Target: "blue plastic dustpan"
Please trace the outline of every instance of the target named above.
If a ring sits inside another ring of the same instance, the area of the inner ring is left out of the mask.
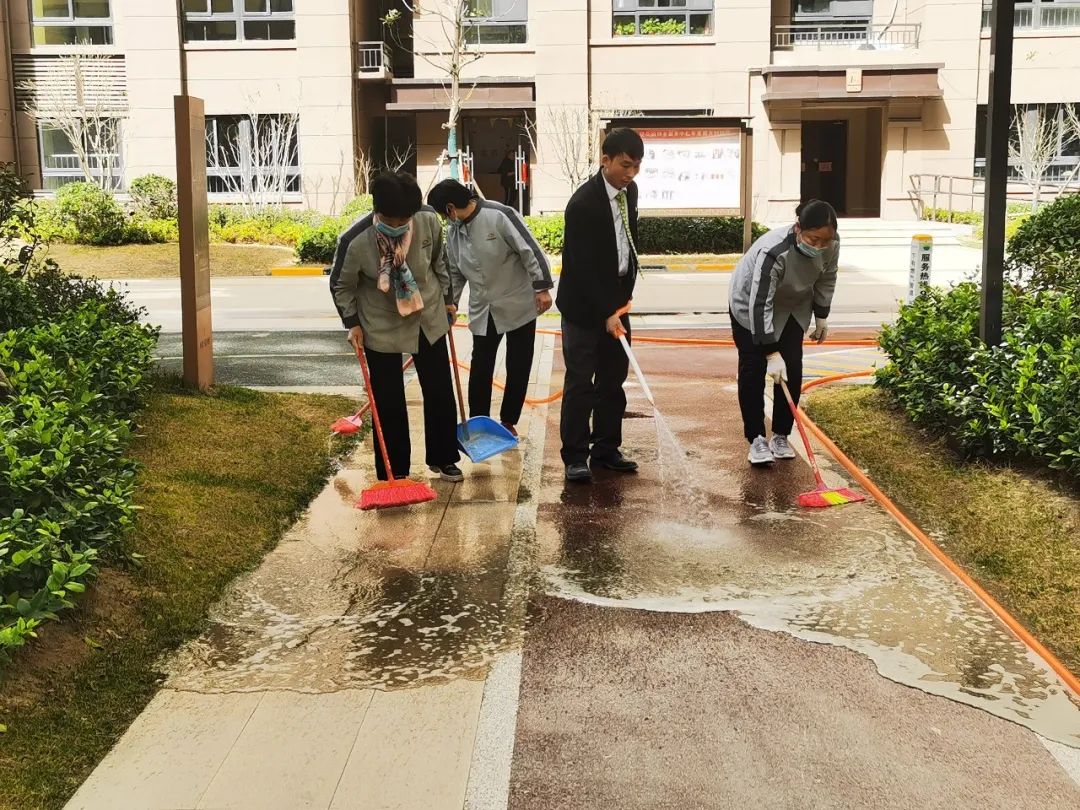
[[[457,426],[457,438],[460,449],[474,463],[479,463],[508,450],[512,449],[518,445],[518,439],[503,426],[492,418],[484,416],[476,416]]]

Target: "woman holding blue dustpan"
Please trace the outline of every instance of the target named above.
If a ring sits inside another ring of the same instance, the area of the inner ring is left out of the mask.
[[[471,417],[489,417],[496,357],[500,342],[506,337],[506,384],[498,421],[514,436],[526,397],[533,358],[537,317],[552,306],[552,279],[545,255],[516,212],[509,207],[480,199],[456,180],[445,180],[436,185],[428,195],[428,205],[450,222],[447,240],[447,264],[451,279],[453,301],[459,300],[467,280],[469,284],[469,325],[473,338],[472,364],[469,381],[469,409]]]

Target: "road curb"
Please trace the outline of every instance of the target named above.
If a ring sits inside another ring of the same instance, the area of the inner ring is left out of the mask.
[[[322,276],[327,275],[326,268],[321,266],[309,265],[299,265],[297,266],[277,267],[271,268],[270,275],[274,277],[299,277]]]

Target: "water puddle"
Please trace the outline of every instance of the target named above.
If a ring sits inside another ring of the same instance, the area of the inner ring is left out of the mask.
[[[947,576],[880,508],[870,504],[810,512],[778,507],[777,501],[792,502],[798,482],[774,490],[778,477],[749,479],[739,488],[692,463],[662,415],[656,425],[659,480],[639,480],[635,492],[590,493],[586,499],[541,508],[538,543],[550,551],[542,571],[547,593],[598,605],[673,612],[733,611],[752,626],[855,650],[869,657],[886,678],[973,706],[1031,728],[1048,739],[1080,748],[1080,708],[1047,668],[1018,641],[967,590]],[[650,436],[640,430],[630,440],[647,446]],[[695,479],[705,483],[697,488],[684,485]]]

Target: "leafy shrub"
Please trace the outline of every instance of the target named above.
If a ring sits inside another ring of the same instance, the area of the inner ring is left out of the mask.
[[[173,180],[163,176],[151,174],[134,179],[131,183],[129,190],[136,217],[146,220],[163,220],[176,219],[178,214],[177,185]]]
[[[685,26],[682,18],[650,17],[642,20],[640,33],[644,35],[681,35],[685,33]]]
[[[637,32],[636,23],[632,21],[621,21],[615,23],[614,30],[615,36],[634,36]]]
[[[1061,197],[1041,208],[1022,223],[1008,243],[1007,267],[1013,280],[1026,282],[1035,289],[1080,291],[1080,262],[1076,258],[1080,253],[1080,194]]]
[[[118,553],[118,543],[132,526],[134,465],[123,456],[133,431],[132,418],[144,401],[157,331],[138,322],[140,313],[116,291],[91,281],[65,276],[53,262],[38,262],[32,245],[41,239],[34,226],[35,207],[0,169],[0,213],[9,212],[0,234],[0,369],[6,382],[0,395],[0,543],[0,665],[33,635],[42,622],[53,619],[84,590],[98,560]],[[20,211],[18,242],[13,234],[14,211]]]
[[[742,236],[743,220],[739,217],[642,217],[639,221],[639,252],[644,254],[729,253],[738,253],[742,251]],[[767,230],[756,223],[752,223],[752,232],[754,240],[764,234]]]
[[[559,214],[552,215],[530,216],[525,218],[526,224],[530,231],[544,251],[550,255],[560,254],[563,248],[565,232],[565,224],[563,215]]]
[[[888,391],[914,422],[947,435],[964,450],[975,455],[989,450],[995,456],[1025,458],[1080,476],[1080,298],[1056,292],[1025,292],[1009,287],[1005,294],[1003,343],[990,349],[978,340],[979,286],[968,282],[948,291],[929,288],[914,303],[904,306],[896,323],[883,329],[880,342],[892,362],[877,374],[877,383]]]
[[[112,195],[93,183],[80,182],[63,185],[56,193],[56,203],[61,223],[66,229],[70,228],[76,242],[99,246],[123,243],[127,218],[122,208]]]
[[[136,218],[128,222],[125,228],[124,244],[161,244],[179,241],[178,222],[174,219],[146,219]]]
[[[341,234],[352,222],[343,218],[329,218],[317,227],[307,229],[298,240],[296,247],[297,257],[300,262],[306,264],[320,264],[329,265],[333,261],[338,239]]]
[[[341,216],[351,221],[361,218],[373,210],[373,197],[369,194],[364,194],[357,197],[345,206],[342,212]]]

